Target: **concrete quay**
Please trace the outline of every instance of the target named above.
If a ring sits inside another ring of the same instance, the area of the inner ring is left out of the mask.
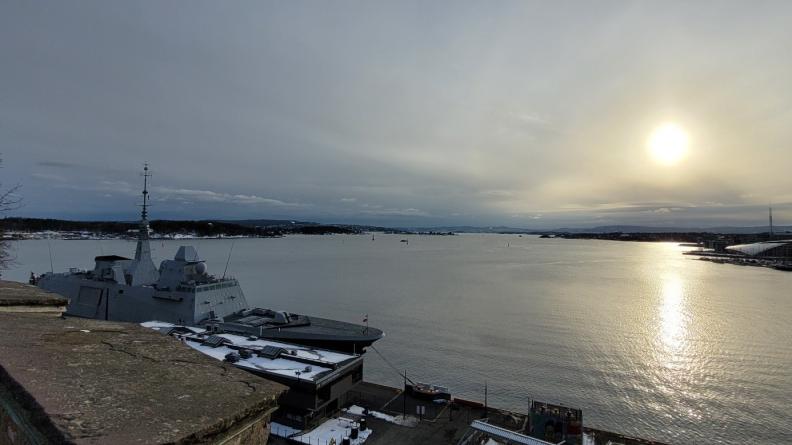
[[[212,359],[181,344],[178,340],[134,324],[62,317],[59,309],[66,305],[65,299],[34,287],[16,283],[0,282],[0,445],[60,443],[80,444],[264,444],[268,441],[270,416],[286,387],[237,369],[232,365]]]

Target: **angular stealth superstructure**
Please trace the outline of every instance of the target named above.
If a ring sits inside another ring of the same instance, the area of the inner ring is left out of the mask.
[[[147,165],[144,170],[143,202],[135,258],[131,259],[115,255],[97,256],[94,270],[86,271],[73,269],[66,273],[47,273],[37,278],[34,283],[42,288],[62,295],[70,299],[66,313],[73,316],[131,322],[142,322],[156,320],[183,325],[203,325],[219,331],[237,332],[246,335],[344,351],[360,352],[384,335],[379,329],[344,322],[261,308],[250,309],[237,279],[223,276],[219,278],[209,274],[205,263],[192,246],[180,246],[173,260],[163,260],[158,270],[154,265],[149,244],[148,203],[147,181],[149,174]]]
[[[149,229],[147,206],[148,208],[148,196],[147,183],[150,176],[147,163],[145,164],[143,174],[144,180],[143,199],[140,224],[138,232],[138,242],[137,242],[134,262],[131,263],[131,274],[132,276],[131,285],[135,286],[144,285],[150,285],[156,282],[159,276],[158,272],[151,258],[151,251],[149,243]]]

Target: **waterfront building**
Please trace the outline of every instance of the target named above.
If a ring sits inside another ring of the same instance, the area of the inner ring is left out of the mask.
[[[531,402],[530,417],[530,435],[553,443],[563,442],[568,445],[581,445],[583,436],[583,427],[582,410],[538,401]]]
[[[787,261],[792,260],[792,240],[774,240],[769,241],[746,244],[733,245],[726,247],[725,252],[737,255],[772,260],[782,260]]]
[[[231,363],[238,368],[286,386],[290,389],[279,399],[280,410],[275,415],[281,423],[301,429],[308,428],[336,412],[347,403],[348,394],[363,380],[363,356],[274,341],[253,336],[246,336],[223,332],[210,332],[203,328],[178,325],[161,322],[146,322],[141,325],[177,338],[192,348],[214,359]]]

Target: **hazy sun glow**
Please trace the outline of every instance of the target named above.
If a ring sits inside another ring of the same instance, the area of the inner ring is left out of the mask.
[[[665,165],[674,165],[684,158],[687,152],[689,140],[688,135],[684,129],[675,123],[666,123],[656,128],[651,134],[648,141],[649,150],[654,160]]]

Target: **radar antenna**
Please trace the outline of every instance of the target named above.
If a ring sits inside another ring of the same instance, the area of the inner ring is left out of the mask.
[[[151,250],[149,242],[149,226],[148,217],[149,193],[147,188],[148,184],[148,179],[150,176],[148,163],[144,163],[144,169],[142,175],[144,178],[143,199],[140,225],[139,223],[138,237],[135,254],[135,261],[130,266],[130,270],[132,277],[131,285],[148,285],[157,281],[159,276],[158,272],[151,258]]]
[[[149,171],[148,163],[144,163],[144,170],[142,174],[144,178],[144,188],[142,192],[143,198],[142,208],[141,215],[141,219],[146,222],[148,213],[147,211],[148,203],[148,195],[149,193],[147,189],[147,181],[151,174]]]

